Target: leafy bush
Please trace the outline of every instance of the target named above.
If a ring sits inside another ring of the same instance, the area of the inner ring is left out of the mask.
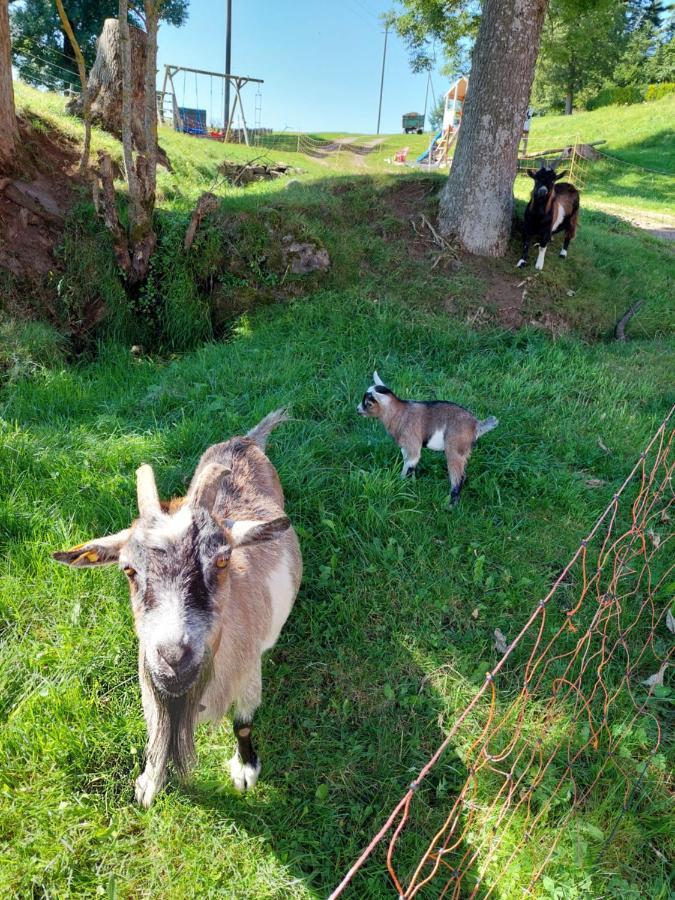
[[[665,83],[654,84],[650,84],[647,88],[645,96],[645,101],[653,101],[675,92],[675,83],[671,82],[663,82]]]
[[[593,110],[603,107],[613,105],[628,105],[641,102],[645,99],[645,87],[638,85],[629,85],[623,87],[615,86],[605,87],[591,99],[587,102],[586,107],[589,110]]]

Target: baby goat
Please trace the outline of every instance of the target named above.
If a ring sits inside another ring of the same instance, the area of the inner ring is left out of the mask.
[[[516,267],[524,267],[527,263],[530,244],[533,236],[539,239],[539,251],[535,266],[538,271],[543,269],[547,246],[554,234],[561,230],[565,231],[564,243],[559,255],[565,259],[571,240],[575,237],[580,203],[580,195],[576,188],[568,183],[556,184],[567,172],[556,173],[553,167],[542,167],[536,172],[529,168],[528,174],[535,182],[530,200],[526,208],[524,218],[524,239],[522,255]]]
[[[416,401],[399,399],[381,380],[378,373],[374,372],[372,385],[366,392],[356,411],[363,416],[379,418],[389,434],[401,449],[403,460],[402,478],[414,473],[423,448],[445,452],[451,488],[450,502],[457,503],[464,483],[466,465],[476,440],[499,425],[495,417],[479,420],[465,408],[447,401]]]
[[[194,727],[201,721],[219,721],[233,705],[238,751],[229,763],[234,786],[241,791],[254,786],[261,767],[251,739],[252,717],[261,700],[261,655],[274,645],[291,610],[301,581],[302,561],[297,538],[284,511],[284,495],[275,469],[264,453],[269,432],[287,417],[282,409],[265,417],[246,437],[236,437],[207,449],[199,462],[186,496],[168,503],[160,502],[151,466],[145,465],[137,470],[138,517],[128,529],[54,554],[54,559],[75,567],[118,564],[128,578],[139,648],[139,679],[148,735],[145,771],[136,780],[135,797],[146,808],[164,784],[169,759],[184,773],[194,760]]]

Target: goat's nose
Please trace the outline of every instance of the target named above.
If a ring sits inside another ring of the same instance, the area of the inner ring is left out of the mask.
[[[176,674],[188,667],[193,655],[193,651],[189,646],[185,646],[181,644],[162,644],[157,646],[157,652],[161,663],[170,669],[173,674]]]

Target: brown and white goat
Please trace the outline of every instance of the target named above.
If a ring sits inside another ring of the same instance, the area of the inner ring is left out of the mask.
[[[77,567],[118,564],[128,578],[139,649],[139,679],[148,735],[145,771],[136,780],[135,797],[146,808],[164,784],[170,759],[184,773],[194,760],[194,727],[201,721],[217,722],[234,706],[234,728],[239,749],[230,762],[230,773],[236,789],[244,790],[255,784],[261,767],[251,739],[252,717],[261,700],[261,656],[274,645],[291,610],[301,581],[302,561],[297,538],[284,511],[284,497],[277,472],[265,454],[268,435],[275,426],[287,418],[283,409],[268,416],[246,435],[208,448],[199,462],[185,498],[166,504],[160,501],[151,467],[144,464],[137,472],[139,518],[127,529],[53,555],[56,560]]]
[[[375,371],[373,375],[373,383],[365,393],[356,411],[362,416],[378,418],[401,450],[403,458],[402,479],[414,474],[423,448],[445,453],[451,489],[450,504],[457,504],[465,479],[466,465],[477,439],[498,426],[498,419],[492,416],[480,421],[470,411],[455,403],[437,400],[427,401],[403,400],[387,387]]]
[[[516,267],[524,267],[527,263],[530,244],[533,238],[538,238],[539,250],[535,266],[538,271],[543,269],[546,250],[553,235],[560,231],[566,232],[560,255],[563,259],[567,256],[569,245],[576,233],[580,201],[579,191],[570,183],[557,183],[567,172],[556,173],[554,167],[542,167],[537,171],[528,169],[528,175],[535,181],[532,193],[524,214],[524,240],[522,254]]]

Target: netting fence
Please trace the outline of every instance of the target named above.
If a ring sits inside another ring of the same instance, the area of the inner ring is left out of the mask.
[[[675,235],[675,216],[672,211],[675,204],[675,177],[671,174],[624,160],[606,153],[594,145],[577,142],[561,150],[544,151],[529,158],[520,158],[518,162],[518,175],[525,175],[529,168],[536,168],[541,164],[557,164],[557,169],[566,171],[565,179],[583,192],[582,209],[590,208],[613,215],[657,236],[673,239]]]
[[[663,753],[667,705],[664,678],[672,654],[675,625],[669,606],[674,588],[672,454],[674,408],[659,427],[632,470],[555,581],[496,664],[377,833],[330,897],[363,895],[360,870],[379,845],[386,846],[386,869],[398,898],[443,897],[538,896],[546,874],[575,829],[582,829],[596,867],[611,846],[625,816],[642,804],[657,818],[661,799],[667,808],[669,783]],[[455,780],[445,812],[431,831],[429,817],[416,807],[427,806],[432,788],[430,774],[451,779],[460,766],[461,776]],[[400,848],[412,831],[415,860]],[[583,820],[588,809],[596,810],[596,824]]]

